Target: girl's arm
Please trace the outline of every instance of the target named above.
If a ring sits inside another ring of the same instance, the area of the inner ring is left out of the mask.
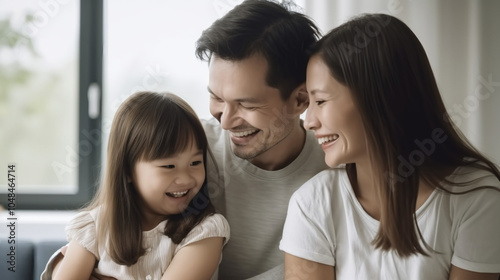
[[[295,256],[287,253],[285,253],[285,280],[289,279],[306,280],[319,280],[328,279],[335,280],[335,268],[331,266],[311,261],[301,258]]]
[[[82,246],[75,241],[71,241],[68,246],[63,258],[57,270],[53,276],[53,280],[88,280],[92,273],[96,260],[95,256],[90,252]]]
[[[211,237],[213,238],[208,238],[192,243],[179,250],[166,270],[163,275],[162,280],[210,280],[216,270],[220,260],[224,238],[220,237]]]
[[[476,279],[487,280],[498,280],[500,275],[500,273],[479,273],[466,270],[460,268],[453,265],[452,264],[450,272],[449,279],[450,280],[472,280]]]

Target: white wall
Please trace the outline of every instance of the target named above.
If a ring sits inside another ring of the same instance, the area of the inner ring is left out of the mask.
[[[36,242],[43,241],[62,240],[66,239],[64,228],[71,218],[75,215],[75,211],[38,211],[16,210],[14,216],[9,216],[7,211],[0,211],[0,234],[1,242],[8,242],[10,236],[16,240],[30,240]],[[8,226],[11,222],[15,222],[15,232],[12,234]],[[16,220],[9,220],[9,218],[16,218]]]

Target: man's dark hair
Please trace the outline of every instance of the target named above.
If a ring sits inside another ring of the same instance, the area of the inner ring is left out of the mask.
[[[278,3],[265,0],[246,0],[219,19],[203,32],[196,44],[196,55],[200,60],[209,61],[214,54],[223,60],[240,61],[256,54],[262,55],[268,63],[268,70],[266,76],[266,81],[269,86],[279,89],[283,100],[287,100],[294,89],[305,81],[307,64],[309,57],[306,50],[317,41],[319,34],[318,28],[308,17],[300,13],[290,10],[291,3]]]

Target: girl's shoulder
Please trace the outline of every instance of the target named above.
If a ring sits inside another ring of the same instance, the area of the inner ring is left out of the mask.
[[[199,241],[208,238],[216,237],[220,237],[224,238],[224,245],[228,242],[230,235],[230,229],[229,224],[224,216],[220,214],[216,213],[206,217],[190,231],[182,241],[177,247],[176,251],[177,251],[185,246],[197,241]]]
[[[94,209],[90,210],[82,210],[76,213],[74,217],[70,220],[69,224],[66,227],[66,231],[68,231],[68,229],[79,228],[83,228],[91,226],[95,226],[99,212],[98,209]]]
[[[74,240],[91,252],[98,258],[97,239],[96,221],[99,212],[97,208],[92,210],[85,210],[78,212],[72,220],[68,224],[65,229],[68,241],[69,242]]]

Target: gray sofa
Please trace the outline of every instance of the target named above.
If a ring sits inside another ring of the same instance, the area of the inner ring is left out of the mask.
[[[66,240],[54,241],[44,241],[36,242],[25,240],[16,240],[16,244],[9,244],[5,241],[0,242],[0,246],[1,258],[0,256],[1,268],[0,279],[17,280],[27,280],[34,279],[39,280],[47,262],[51,255],[58,249],[68,242]],[[8,254],[12,254],[9,246],[15,246],[15,262],[11,262],[11,258]],[[9,269],[15,264],[15,271],[10,271]]]

